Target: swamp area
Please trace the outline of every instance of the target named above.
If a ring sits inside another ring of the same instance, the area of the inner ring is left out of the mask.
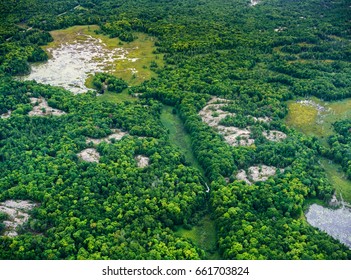
[[[335,196],[336,202],[330,202],[339,209],[334,209],[320,205],[315,203],[310,205],[305,215],[308,223],[316,227],[332,236],[351,248],[351,214],[349,204],[351,201],[351,181],[347,179],[346,175],[342,170],[341,166],[321,156],[319,162],[324,170],[329,181],[336,190]],[[333,123],[337,121],[350,119],[351,115],[351,99],[346,99],[341,101],[331,102],[327,102],[314,97],[313,98],[290,101],[288,103],[289,112],[286,121],[288,125],[307,135],[317,137],[321,144],[325,146],[329,145],[327,141],[328,137],[333,134]]]

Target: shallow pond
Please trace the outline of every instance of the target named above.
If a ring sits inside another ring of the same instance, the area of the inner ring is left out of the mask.
[[[325,232],[350,248],[351,248],[351,212],[349,208],[344,207],[336,210],[327,208],[316,204],[312,204],[306,214],[306,216],[308,223],[317,228]]]

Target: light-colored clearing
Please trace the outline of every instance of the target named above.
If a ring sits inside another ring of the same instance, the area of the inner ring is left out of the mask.
[[[222,120],[228,116],[234,117],[237,114],[222,110],[231,100],[221,98],[213,97],[202,110],[200,110],[199,114],[201,117],[203,122],[216,129],[219,133],[223,135],[225,140],[229,145],[234,146],[250,146],[254,144],[255,140],[252,138],[250,138],[251,133],[250,126],[242,129],[237,127],[231,126],[224,126],[219,124],[221,120]],[[277,142],[282,140],[287,137],[285,133],[275,130],[271,130],[263,132],[263,136],[267,138],[268,140]],[[266,116],[264,117],[251,117],[257,122],[269,123],[272,119]]]
[[[261,181],[266,181],[270,176],[274,176],[276,173],[277,168],[273,166],[262,165],[258,166],[250,166],[247,173],[245,170],[239,170],[239,171],[236,176],[237,180],[242,180],[251,185],[251,183]],[[283,173],[285,169],[280,169],[280,172]]]
[[[37,205],[33,203],[32,202],[23,200],[24,201],[18,200],[8,200],[0,203],[0,212],[4,212],[8,215],[9,219],[4,221],[6,228],[4,235],[6,236],[13,237],[18,235],[17,231],[16,230],[17,227],[22,225],[26,222],[28,221],[29,217],[28,213],[26,213]]]
[[[249,185],[253,184],[251,183],[252,182],[248,180],[247,175],[245,170],[241,169],[241,171],[240,169],[236,176],[237,179],[240,180],[244,181]]]
[[[203,109],[198,113],[201,117],[203,122],[207,123],[208,125],[217,129],[219,133],[223,135],[227,143],[232,146],[249,146],[254,143],[254,139],[250,138],[250,132],[249,128],[243,129],[231,126],[227,126],[219,125],[219,122],[227,116],[234,116],[236,114],[225,111],[221,109],[231,101],[226,99],[221,98],[213,97]]]
[[[66,114],[65,112],[58,109],[55,109],[49,106],[46,100],[43,98],[42,97],[38,98],[31,97],[30,100],[33,105],[35,105],[32,110],[27,114],[30,116],[46,116],[50,115],[59,116]]]
[[[5,119],[10,117],[11,115],[11,110],[8,111],[8,112],[1,115],[0,116],[2,119]]]
[[[271,141],[278,142],[284,140],[287,136],[286,134],[280,131],[276,130],[265,130],[267,131],[263,131],[262,135],[267,139]]]
[[[269,123],[272,119],[270,117],[264,116],[266,117],[251,117],[257,122]]]
[[[137,155],[135,158],[136,162],[137,160],[137,165],[139,168],[143,168],[149,165],[149,158],[145,156],[141,155]]]
[[[254,6],[260,3],[262,1],[258,0],[250,0],[250,6]]]
[[[96,162],[98,163],[100,158],[100,154],[95,150],[97,149],[92,148],[88,148],[78,153],[78,157],[85,161],[90,162]]]
[[[281,32],[287,29],[286,27],[279,27],[273,30],[276,32]]]
[[[93,142],[93,144],[97,145],[103,142],[110,143],[111,143],[111,139],[115,139],[117,141],[122,139],[127,133],[117,129],[113,129],[112,132],[114,133],[104,138],[97,139],[93,138],[89,138],[89,136],[86,140],[87,145],[88,143]]]
[[[316,204],[312,204],[306,214],[306,218],[309,224],[325,232],[350,248],[351,248],[351,214],[350,209],[344,207],[335,210],[326,208],[322,206]]]

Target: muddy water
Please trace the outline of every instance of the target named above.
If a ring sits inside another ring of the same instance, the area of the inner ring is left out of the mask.
[[[317,228],[325,232],[347,246],[351,249],[351,212],[349,208],[344,207],[335,210],[324,207],[316,204],[312,204],[306,214],[306,216],[308,223]]]
[[[85,35],[79,34],[82,39],[78,39],[72,42],[60,45],[58,48],[47,49],[51,56],[47,63],[43,63],[33,64],[31,74],[22,78],[25,80],[35,80],[40,83],[53,85],[62,87],[75,93],[82,93],[90,90],[85,86],[85,82],[89,75],[98,72],[108,72],[115,63],[116,60],[129,60],[133,61],[138,58],[126,58],[127,52],[125,49],[121,48],[108,49],[102,41],[89,35]]]

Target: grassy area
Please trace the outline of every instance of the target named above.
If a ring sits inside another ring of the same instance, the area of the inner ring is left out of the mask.
[[[102,102],[103,101],[107,101],[115,103],[118,103],[126,101],[135,101],[138,99],[135,97],[133,97],[129,94],[128,94],[127,90],[126,90],[121,93],[114,93],[106,91],[105,93],[97,97],[98,100]]]
[[[120,41],[118,38],[110,38],[107,36],[101,34],[97,34],[94,32],[100,28],[96,25],[92,25],[90,26],[75,26],[65,29],[52,31],[50,32],[54,39],[50,44],[44,47],[46,51],[53,48],[58,48],[60,45],[82,40],[82,41],[86,40],[86,36],[91,36],[97,39],[100,39],[107,49],[121,48],[126,52],[125,59],[117,59],[106,68],[112,74],[127,81],[130,86],[137,85],[156,76],[156,73],[151,70],[150,69],[151,62],[155,62],[159,67],[163,67],[163,54],[154,54],[155,46],[154,46],[156,38],[143,33],[133,33],[138,38],[132,42],[128,43]]]
[[[161,121],[164,126],[169,130],[169,134],[170,142],[178,147],[184,155],[186,159],[190,164],[199,169],[202,173],[204,175],[203,169],[201,167],[198,163],[192,152],[191,141],[190,137],[185,130],[183,124],[178,115],[172,113],[173,107],[168,106],[164,106],[161,115]]]
[[[190,137],[185,130],[183,124],[178,115],[172,113],[173,107],[168,106],[164,106],[161,115],[161,122],[169,131],[169,138],[171,143],[177,146],[184,155],[186,159],[190,164],[198,169],[204,177],[204,171],[198,163],[192,152],[191,141]],[[185,238],[192,240],[197,246],[205,251],[207,259],[220,259],[216,243],[216,233],[214,221],[211,220],[207,215],[202,218],[200,222],[190,230],[180,227],[176,228],[176,234]]]
[[[311,125],[311,124],[315,124],[317,120],[318,113],[317,109],[311,106],[308,106],[292,101],[288,103],[288,107],[289,111],[286,121],[287,124],[308,135],[312,135],[319,134],[321,133],[318,126]]]
[[[313,102],[325,108],[325,110],[318,112],[317,108],[311,105],[301,104],[294,101],[288,102],[289,113],[286,119],[286,123],[290,126],[307,135],[319,137],[320,142],[327,146],[327,138],[334,133],[333,126],[332,126],[334,122],[351,118],[351,99],[347,99],[335,102],[325,102],[316,98],[312,98]],[[321,164],[325,170],[328,178],[331,183],[339,195],[340,192],[346,202],[351,203],[351,181],[347,179],[342,170],[340,165],[333,163],[326,159],[321,158]]]
[[[328,178],[333,186],[335,187],[337,194],[341,193],[343,198],[345,202],[351,203],[351,181],[347,179],[346,180],[346,176],[342,170],[340,165],[333,163],[326,159],[321,159],[321,164],[325,170]],[[338,198],[340,198],[338,194]]]
[[[119,93],[111,92],[107,90],[101,95],[100,94],[97,98],[98,101],[107,101],[115,103],[120,103],[126,101],[135,101],[138,99],[137,98],[132,96],[128,93],[128,89],[126,89]],[[89,88],[94,88],[92,84],[93,77],[91,76],[89,77],[88,77],[85,83],[85,86]]]
[[[334,133],[332,124],[337,121],[351,118],[351,99],[346,99],[341,101],[333,102],[325,102],[319,99],[315,98],[310,98],[314,103],[319,105],[326,109],[324,111],[319,113],[316,107],[309,105],[297,103],[294,101],[289,101],[288,106],[289,112],[286,119],[286,123],[290,126],[295,128],[300,131],[308,135],[316,136],[322,140]]]
[[[179,227],[176,231],[176,234],[185,238],[192,240],[197,246],[205,251],[207,255],[207,259],[220,259],[219,255],[217,251],[216,242],[216,232],[215,228],[214,221],[211,220],[209,216],[204,216],[202,220],[195,226],[190,230],[184,229],[183,227]]]

